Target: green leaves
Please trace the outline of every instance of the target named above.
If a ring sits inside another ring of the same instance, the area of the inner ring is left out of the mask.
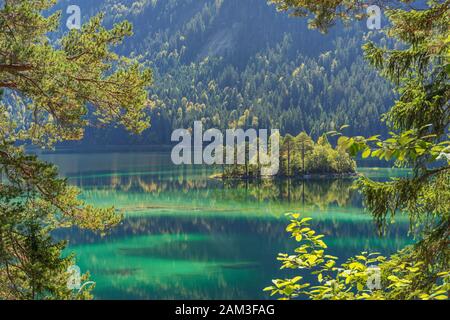
[[[317,175],[353,175],[356,171],[356,163],[349,155],[346,151],[341,148],[334,148],[329,142],[326,135],[322,135],[315,143],[305,132],[301,132],[295,137],[288,135],[281,137],[281,141],[279,157],[280,169],[277,175],[279,177],[301,177],[308,174]],[[224,168],[222,177],[227,178],[231,178],[242,177],[246,178],[251,177],[259,177],[261,174],[261,166],[250,164],[244,165],[235,165]],[[249,147],[246,143],[245,153],[247,157]]]
[[[402,6],[405,2],[412,3],[416,1],[398,1],[399,8],[385,10],[390,22],[385,34],[397,43],[402,43],[401,47],[390,48],[369,42],[363,47],[366,59],[386,77],[394,83],[399,97],[390,111],[383,118],[393,131],[386,140],[376,136],[366,138],[361,136],[347,137],[338,132],[330,133],[339,137],[338,146],[353,156],[361,154],[363,158],[376,158],[389,161],[394,159],[397,166],[407,166],[412,168],[410,176],[385,182],[377,182],[361,176],[358,185],[363,194],[366,207],[370,210],[381,234],[387,229],[389,212],[392,218],[401,212],[409,214],[411,230],[418,234],[418,242],[388,259],[380,256],[375,258],[362,254],[348,260],[329,282],[305,294],[313,298],[342,299],[447,299],[449,290],[448,271],[449,252],[448,248],[450,209],[450,142],[448,133],[450,120],[449,112],[450,90],[449,71],[450,33],[450,1],[428,1],[420,11]],[[305,0],[296,1],[273,0],[280,10],[290,11],[299,16],[313,15],[312,26],[325,30],[339,19],[360,18],[363,2],[357,1],[320,2]],[[382,275],[383,289],[376,292],[365,291],[363,281],[368,278],[365,272],[369,261],[378,262]],[[288,266],[317,267],[323,263],[309,264],[303,260],[315,251],[313,242],[301,246],[297,257],[284,260]],[[305,241],[304,233],[300,235],[299,239]],[[292,233],[298,229],[292,228]]]
[[[277,294],[287,297],[282,299],[288,299],[293,298],[298,296],[298,292],[301,290],[309,287],[309,283],[298,284],[299,281],[303,279],[300,275],[291,279],[277,279],[272,281],[275,286],[270,286],[263,289],[263,291],[271,291],[271,296]]]
[[[283,300],[298,298],[343,300],[377,300],[406,299],[443,300],[448,299],[450,287],[450,271],[438,272],[429,269],[424,261],[420,261],[420,257],[414,247],[410,246],[387,258],[375,252],[371,253],[365,252],[350,258],[340,265],[336,266],[337,257],[325,254],[324,247],[316,241],[324,237],[321,235],[315,236],[315,232],[308,227],[309,218],[301,218],[299,214],[288,213],[291,220],[289,229],[293,236],[301,234],[300,246],[295,250],[295,255],[279,254],[278,260],[282,262],[282,268],[306,270],[312,275],[316,275],[317,284],[303,283],[303,276],[297,276],[291,279],[281,279],[273,280],[273,286],[266,287],[263,291],[270,291],[272,295],[279,295]],[[429,281],[430,277],[436,280]]]
[[[364,1],[354,0],[349,0],[325,2],[319,2],[312,0],[270,0],[269,4],[275,4],[278,10],[283,11],[288,11],[292,15],[302,17],[312,16],[309,22],[309,26],[312,28],[318,29],[322,32],[325,32],[339,20],[343,21],[345,23],[353,16],[358,19],[362,19],[366,14]]]
[[[125,37],[132,34],[132,25],[126,21],[116,24],[110,31],[102,26],[102,15],[95,16],[78,30],[73,29],[60,40],[60,47],[52,46],[47,39],[47,33],[55,29],[58,22],[59,14],[44,19],[41,11],[43,7],[49,8],[54,2],[45,0],[45,4],[35,5],[34,1],[12,1],[10,5],[0,11],[0,24],[8,22],[9,27],[0,37],[0,48],[4,54],[0,61],[1,86],[5,86],[27,99],[27,117],[19,125],[28,130],[22,130],[20,139],[29,139],[40,145],[51,145],[57,141],[82,139],[86,125],[99,123],[104,124],[117,123],[122,125],[131,132],[140,133],[149,127],[148,109],[150,104],[146,91],[152,82],[152,73],[137,62],[118,55],[111,51],[112,47],[122,42]],[[26,26],[32,26],[31,31]]]
[[[369,157],[370,156],[372,152],[370,148],[366,148],[362,154],[362,158],[364,159]]]
[[[54,46],[48,41],[48,33],[57,29],[60,15],[56,13],[47,17],[44,13],[56,3],[52,0],[14,0],[5,2],[0,9],[0,52],[0,87],[10,89],[12,99],[0,102],[0,173],[3,179],[0,184],[0,238],[5,245],[0,246],[0,299],[80,299],[91,298],[89,291],[73,292],[67,288],[68,275],[66,269],[74,263],[73,257],[64,258],[61,253],[65,246],[65,242],[55,242],[50,235],[55,229],[75,226],[104,234],[121,221],[122,216],[113,208],[95,208],[79,199],[80,191],[59,177],[56,169],[53,165],[39,161],[35,156],[27,155],[20,146],[25,140],[44,147],[51,147],[58,141],[82,139],[87,124],[99,124],[118,123],[134,133],[139,133],[149,127],[147,87],[152,83],[152,72],[133,60],[119,56],[110,50],[133,32],[129,22],[121,22],[109,30],[101,26],[102,16],[93,17],[80,31],[72,30]]]
[[[370,157],[388,161],[392,159],[397,160],[399,164],[409,164],[416,160],[423,158],[426,156],[431,156],[426,160],[431,163],[435,161],[441,154],[450,145],[450,141],[440,141],[434,142],[437,136],[433,134],[423,136],[419,136],[420,130],[409,130],[398,134],[391,132],[390,135],[391,137],[385,140],[381,140],[378,135],[367,138],[361,136],[353,137],[349,137],[341,136],[338,140],[338,145],[349,152],[353,156],[357,156],[360,152],[363,159]]]

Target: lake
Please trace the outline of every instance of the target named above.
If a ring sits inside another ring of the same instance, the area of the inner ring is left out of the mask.
[[[94,293],[96,299],[269,299],[263,288],[271,284],[271,279],[293,275],[287,271],[280,271],[276,255],[282,252],[291,253],[297,244],[285,230],[287,223],[286,212],[297,212],[313,218],[312,225],[318,233],[325,234],[330,254],[345,258],[365,250],[389,254],[409,243],[407,218],[401,216],[391,227],[385,237],[379,237],[371,217],[363,208],[361,197],[357,191],[351,188],[352,179],[345,179],[269,182],[220,181],[208,178],[218,169],[200,166],[180,167],[171,164],[169,152],[125,151],[85,152],[62,150],[56,153],[44,154],[43,158],[58,165],[61,174],[83,190],[83,197],[87,202],[99,206],[113,206],[125,214],[124,222],[105,237],[74,229],[58,231],[55,238],[70,240],[66,253],[75,252],[77,264],[83,272],[89,271],[92,280],[96,282]],[[409,174],[405,170],[381,168],[359,168],[360,171],[378,180]]]

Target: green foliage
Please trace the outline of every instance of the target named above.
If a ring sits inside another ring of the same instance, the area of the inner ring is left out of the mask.
[[[0,84],[3,94],[0,104],[0,288],[0,299],[90,299],[89,287],[78,292],[68,289],[67,282],[70,276],[66,270],[75,262],[73,257],[62,258],[61,253],[65,246],[65,242],[55,242],[51,237],[51,231],[74,226],[104,233],[121,221],[121,215],[113,208],[95,208],[79,200],[79,191],[60,178],[55,167],[27,154],[24,147],[28,141],[43,147],[51,147],[55,142],[82,138],[85,126],[92,124],[94,118],[99,123],[119,123],[129,130],[138,133],[149,126],[145,111],[148,106],[146,87],[151,83],[151,72],[135,62],[111,52],[111,47],[121,42],[124,37],[131,34],[131,25],[125,21],[108,30],[101,26],[102,15],[93,18],[79,30],[73,30],[59,40],[57,48],[49,41],[48,34],[56,30],[59,23],[59,12],[47,16],[42,13],[52,8],[56,1],[50,0],[8,0],[0,7]],[[87,273],[81,280],[88,279]]]
[[[399,98],[383,118],[393,131],[387,140],[377,136],[366,138],[361,136],[351,137],[341,136],[337,145],[354,155],[361,154],[364,159],[370,157],[395,161],[396,166],[407,166],[413,168],[411,176],[380,183],[363,176],[358,182],[359,188],[363,194],[365,204],[372,214],[381,233],[385,230],[399,212],[410,215],[411,229],[418,240],[416,244],[401,251],[382,264],[393,292],[382,297],[390,299],[410,299],[425,298],[448,299],[440,291],[448,292],[450,219],[450,142],[448,132],[450,120],[449,41],[450,1],[441,1],[428,1],[425,8],[415,10],[413,4],[421,5],[416,1],[387,1],[385,11],[391,24],[384,32],[398,43],[394,49],[368,42],[364,47],[366,59],[396,86]],[[325,29],[339,19],[349,19],[363,11],[364,7],[360,1],[333,1],[314,6],[312,1],[276,1],[281,10],[293,10],[300,15],[310,12],[315,16],[314,25]],[[406,272],[400,277],[395,273],[407,261]],[[444,280],[443,288],[438,286],[443,276]],[[410,3],[406,8],[403,3]]]
[[[270,291],[272,295],[278,295],[282,299],[307,298],[315,300],[401,300],[412,299],[435,300],[444,300],[448,299],[450,288],[450,271],[442,271],[436,266],[429,265],[427,261],[422,261],[414,247],[407,247],[388,258],[376,253],[364,252],[348,259],[342,264],[337,263],[338,257],[326,254],[327,247],[323,235],[319,235],[310,228],[309,222],[312,218],[300,218],[300,214],[288,214],[292,220],[286,229],[300,245],[292,255],[284,254],[279,254],[278,260],[282,262],[282,269],[306,270],[313,276],[313,283],[306,282],[301,275],[290,279],[279,279],[273,280],[273,285],[264,289],[264,291]]]
[[[294,137],[288,134],[284,137],[280,137],[280,150],[279,157],[280,169],[276,177],[299,177],[307,175],[323,174],[328,175],[336,174],[343,175],[354,174],[356,171],[356,163],[343,148],[333,148],[324,134],[316,143],[304,132]],[[226,178],[238,178],[240,177],[251,178],[261,177],[261,167],[257,165],[240,165],[236,164],[231,166],[228,165],[224,167],[224,172],[223,176]],[[249,155],[249,143],[246,141],[246,161],[248,161]]]
[[[151,117],[165,124],[164,128],[191,128],[194,120],[202,119],[206,128],[278,128],[283,135],[306,131],[315,137],[346,123],[352,123],[351,131],[355,133],[366,132],[378,132],[381,127],[378,119],[386,109],[387,102],[392,98],[391,89],[362,59],[358,40],[341,37],[335,41],[334,48],[316,57],[310,57],[302,53],[290,34],[278,42],[272,48],[262,51],[250,58],[246,67],[242,69],[236,67],[226,58],[210,57],[202,61],[174,67],[163,74],[158,80],[152,98],[156,102]],[[216,70],[225,70],[218,74]]]
[[[17,104],[22,104],[23,114],[28,120],[24,129],[24,123],[17,123],[19,132],[15,132],[18,139],[32,141],[37,144],[79,139],[83,136],[84,127],[90,123],[88,104],[95,107],[92,109],[95,121],[102,124],[117,122],[134,132],[139,133],[149,126],[144,110],[149,106],[146,89],[151,82],[151,71],[142,70],[138,64],[111,52],[110,47],[119,44],[125,36],[131,35],[131,25],[125,22],[116,25],[109,31],[101,26],[102,15],[95,16],[79,30],[72,30],[60,40],[60,49],[54,48],[47,37],[47,33],[55,31],[59,22],[59,12],[45,18],[39,11],[49,9],[55,1],[6,1],[0,12],[0,22],[2,32],[0,36],[0,48],[5,53],[0,59],[0,86],[20,93]]]
[[[312,0],[269,0],[269,3],[275,4],[279,11],[288,11],[292,16],[305,17],[313,16],[309,22],[310,28],[316,28],[322,31],[327,31],[330,27],[334,25],[337,19],[340,19],[345,22],[348,22],[352,16],[361,19],[365,16],[363,10],[367,4],[365,1],[355,0],[336,0],[323,2],[319,2]],[[406,2],[410,2],[407,0],[403,1]]]
[[[356,24],[347,29],[339,28],[325,38],[317,32],[309,29],[304,21],[289,18],[285,15],[277,14],[273,7],[260,0],[234,0],[220,1],[212,0],[140,1],[138,6],[136,1],[122,0],[77,0],[85,15],[94,15],[99,11],[105,11],[105,19],[109,24],[125,18],[133,22],[135,29],[135,35],[118,48],[119,52],[130,54],[151,65],[154,72],[155,85],[149,90],[154,104],[151,109],[152,128],[139,136],[129,136],[114,128],[103,130],[89,130],[82,142],[87,145],[98,144],[170,144],[170,134],[176,128],[192,128],[193,121],[202,120],[205,128],[217,128],[223,130],[230,128],[278,128],[283,135],[306,131],[315,139],[324,132],[334,130],[343,124],[350,124],[349,133],[353,134],[385,132],[386,128],[378,120],[393,100],[392,87],[369,66],[363,57],[361,47],[366,35],[385,45],[385,40],[377,34],[365,35],[365,29]],[[60,6],[71,3],[67,0]]]

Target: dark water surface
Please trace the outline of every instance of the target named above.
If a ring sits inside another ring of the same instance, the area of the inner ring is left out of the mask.
[[[57,236],[70,240],[69,252],[76,252],[77,263],[83,272],[89,271],[96,284],[94,294],[97,299],[265,299],[270,298],[261,290],[271,284],[271,279],[290,275],[285,271],[280,271],[276,257],[279,252],[291,252],[296,244],[285,231],[287,220],[284,213],[294,211],[313,218],[312,225],[320,233],[325,234],[330,253],[344,258],[365,250],[390,253],[409,242],[407,220],[399,218],[392,226],[386,238],[379,238],[371,218],[362,208],[360,194],[351,188],[352,180],[325,180],[269,182],[224,182],[208,178],[215,169],[202,167],[176,167],[171,165],[169,152],[105,152],[97,153],[63,152],[44,155],[45,159],[58,165],[62,174],[72,183],[82,188],[84,200],[98,206],[114,206],[125,213],[126,219],[105,238],[91,233],[74,230],[60,231]],[[405,171],[379,168],[360,168],[361,172],[380,179],[407,174]]]

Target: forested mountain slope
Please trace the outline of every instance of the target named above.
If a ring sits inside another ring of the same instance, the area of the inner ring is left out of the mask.
[[[152,127],[139,137],[126,136],[119,128],[91,129],[82,143],[122,144],[127,143],[144,144],[169,142],[172,129],[192,127],[194,120],[202,120],[206,127],[279,128],[284,133],[296,134],[303,130],[316,137],[323,132],[348,123],[351,127],[348,133],[371,133],[383,131],[379,121],[382,114],[391,104],[393,97],[391,87],[368,66],[361,56],[361,46],[368,32],[364,23],[345,28],[338,26],[325,36],[308,29],[305,20],[293,19],[278,12],[263,0],[97,0],[60,1],[58,7],[64,10],[68,4],[78,4],[82,10],[83,20],[99,11],[106,11],[105,24],[110,25],[116,21],[127,19],[134,24],[134,36],[128,39],[118,50],[123,53],[132,54],[153,67],[155,82],[150,94],[154,103],[151,111]],[[371,37],[381,37],[373,33]]]

